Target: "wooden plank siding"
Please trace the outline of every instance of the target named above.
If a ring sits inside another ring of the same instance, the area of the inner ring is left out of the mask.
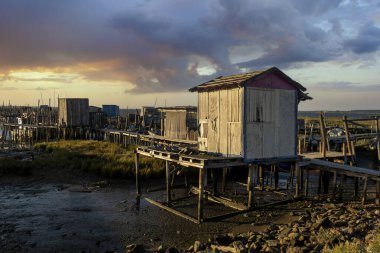
[[[294,129],[296,121],[297,108],[295,103],[297,94],[296,91],[290,90],[274,89],[256,88],[246,87],[247,97],[247,117],[245,137],[246,142],[245,159],[250,161],[258,159],[287,157],[296,156],[295,152],[296,138]]]
[[[206,151],[213,153],[219,153],[228,156],[242,156],[243,147],[242,136],[243,129],[242,128],[243,88],[236,88],[232,89],[224,89],[207,92],[198,92],[199,123],[207,122],[207,147]]]

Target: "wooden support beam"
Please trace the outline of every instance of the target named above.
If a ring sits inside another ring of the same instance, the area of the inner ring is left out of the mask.
[[[334,171],[333,174],[333,184],[332,182],[333,186],[333,197],[335,200],[337,188],[337,171]]]
[[[171,203],[171,182],[170,167],[170,163],[171,162],[167,161],[165,163],[166,167],[165,165],[166,171],[166,187],[167,203],[169,207]]]
[[[300,197],[301,193],[301,184],[302,178],[301,173],[301,169],[297,161],[295,164],[296,183],[295,196],[296,198]]]
[[[226,190],[226,183],[228,168],[223,168],[222,171],[222,192],[225,192]]]
[[[279,170],[278,166],[274,165],[274,186],[275,190],[278,190],[279,184]]]
[[[378,162],[380,162],[380,120],[377,116],[376,119],[376,127],[377,143],[377,150],[378,158]]]
[[[309,182],[309,169],[305,169],[307,170],[304,172],[306,172],[304,184],[304,196],[306,197],[308,196]]]
[[[139,165],[139,154],[137,153],[135,153],[135,168],[136,184],[137,198],[140,199],[141,195],[141,185],[140,178],[141,180]]]
[[[156,201],[146,197],[144,199],[150,203],[155,205],[162,209],[163,209],[172,213],[183,218],[197,224],[201,223],[196,219],[188,215],[174,209],[164,205]]]
[[[359,187],[359,179],[360,178],[356,177],[354,179],[354,198],[357,198],[358,197]]]
[[[204,217],[203,218],[204,212],[203,213],[204,202],[204,189],[205,183],[204,185],[205,174],[205,170],[204,168],[200,168],[199,171],[199,189],[198,206],[198,222],[202,222]]]
[[[324,171],[323,174],[323,186],[324,194],[328,194],[329,186],[330,176],[330,172],[326,171]]]
[[[376,184],[375,188],[376,186],[376,189],[375,204],[378,205],[380,205],[380,182],[377,181]]]
[[[364,205],[366,203],[367,195],[368,179],[369,178],[365,178],[364,181],[363,191],[362,196],[362,205]]]
[[[323,171],[320,169],[319,168],[318,175],[318,184],[317,193],[320,194],[321,194],[322,185]]]
[[[264,188],[264,172],[263,165],[259,165],[259,184],[260,190],[263,190]]]
[[[218,189],[217,185],[218,179],[218,171],[220,171],[216,168],[212,168],[214,169],[211,169],[211,173],[213,186],[212,195],[217,196],[218,194]]]
[[[249,209],[253,208],[254,204],[254,170],[254,166],[258,166],[256,165],[249,164],[248,167],[248,177],[247,182],[248,200],[248,209]]]
[[[325,121],[323,113],[321,111],[320,116],[320,128],[322,143],[322,154],[324,158],[326,157],[327,147],[328,147],[327,138],[325,123]]]
[[[350,155],[353,163],[355,163],[355,158],[353,158],[353,149],[351,145],[350,132],[349,132],[347,116],[345,114],[343,117],[344,128],[345,130],[346,142],[347,146],[349,155]]]

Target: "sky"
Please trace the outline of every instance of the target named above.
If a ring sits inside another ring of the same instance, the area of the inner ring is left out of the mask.
[[[376,0],[290,0],[286,1],[268,0],[233,1],[229,0],[79,0],[0,0],[0,102],[23,105],[47,104],[50,98],[52,106],[56,97],[89,97],[91,105],[116,104],[123,108],[133,108],[145,105],[154,106],[197,105],[197,95],[187,91],[192,87],[219,76],[240,73],[275,66],[306,87],[313,100],[301,103],[299,109],[304,110],[335,110],[380,109],[380,2]]]

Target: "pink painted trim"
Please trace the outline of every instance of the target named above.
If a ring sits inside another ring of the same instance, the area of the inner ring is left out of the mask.
[[[275,74],[276,73],[271,73],[269,74],[263,75],[261,78],[251,81],[246,84],[246,87],[267,88],[272,89],[278,89],[293,90],[297,90],[297,88],[292,85],[291,84]]]

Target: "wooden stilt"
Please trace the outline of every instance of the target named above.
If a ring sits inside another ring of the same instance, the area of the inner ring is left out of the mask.
[[[204,186],[205,172],[205,168],[200,168],[199,171],[199,189],[198,206],[198,222],[202,222],[203,220],[203,215],[204,193]]]
[[[330,173],[327,171],[326,170],[323,174],[323,186],[324,194],[328,194],[329,187]]]
[[[139,154],[137,153],[135,153],[135,168],[136,184],[137,198],[140,199],[141,195],[141,185],[140,181],[141,175],[140,177],[139,160]]]
[[[376,193],[375,202],[376,205],[380,205],[380,182],[378,181],[376,181],[376,187],[375,185],[376,189]]]
[[[274,186],[275,190],[278,190],[279,182],[279,170],[278,166],[274,165]]]
[[[211,170],[212,175],[213,189],[212,194],[213,196],[217,196],[218,194],[217,184],[218,176],[218,170],[219,169],[215,168]]]
[[[167,203],[169,207],[171,203],[171,183],[170,166],[170,162],[168,161],[166,161],[166,183],[167,199]]]
[[[248,199],[248,209],[249,209],[253,208],[254,204],[254,165],[250,164],[248,166],[248,177],[247,181]]]
[[[260,190],[263,190],[264,188],[264,176],[263,165],[259,165],[259,186]]]
[[[301,193],[300,195],[301,187],[301,179],[302,181],[301,174],[301,169],[297,161],[295,164],[296,183],[296,187],[295,196],[296,198],[300,197]]]
[[[322,182],[322,178],[323,172],[320,168],[319,170],[318,175],[318,186],[317,193],[320,194],[321,194]]]
[[[356,177],[354,179],[354,198],[357,198],[358,197],[359,187],[359,179],[360,178]]]
[[[362,198],[362,204],[363,206],[366,202],[367,194],[368,178],[365,178],[364,181],[363,191]]]
[[[227,168],[223,168],[222,171],[222,192],[225,192],[226,188],[226,182],[227,172]]]
[[[308,196],[309,180],[309,171],[310,170],[306,169],[305,181],[303,182],[305,182],[304,185],[304,194],[306,198]]]
[[[337,184],[337,173],[335,170],[333,173],[333,198],[337,197],[336,196]]]

